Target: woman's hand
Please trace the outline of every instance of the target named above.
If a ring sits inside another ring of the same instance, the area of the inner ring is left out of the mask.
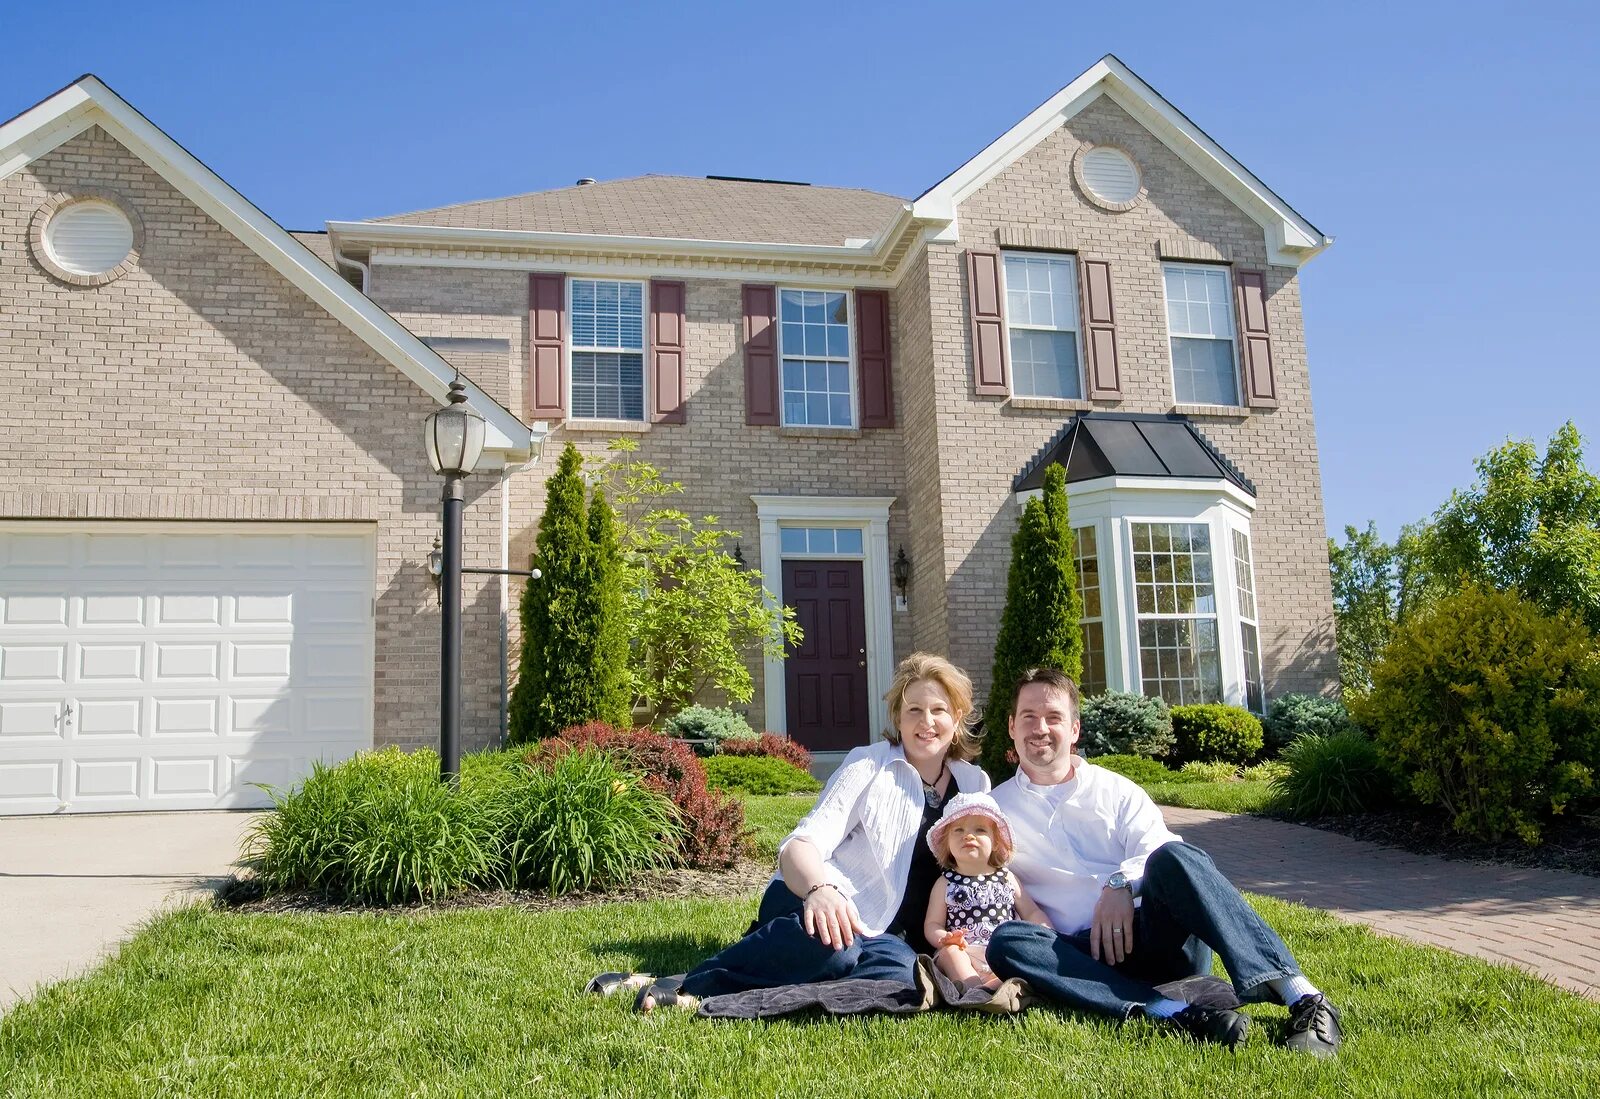
[[[866,932],[854,903],[832,884],[825,884],[808,893],[804,901],[804,926],[806,933],[816,938],[822,943],[837,949],[848,947],[856,935]]]

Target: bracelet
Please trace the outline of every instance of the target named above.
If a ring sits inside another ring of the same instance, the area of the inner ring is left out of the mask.
[[[807,900],[816,892],[822,888],[826,887],[833,888],[842,895],[842,891],[834,883],[825,881],[813,885],[806,893],[802,899]]]

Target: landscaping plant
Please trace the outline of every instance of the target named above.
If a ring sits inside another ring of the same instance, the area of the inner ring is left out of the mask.
[[[811,764],[811,755],[805,748],[789,737],[764,731],[759,737],[737,737],[721,741],[718,747],[718,754],[732,756],[768,756],[786,761],[803,771],[809,771]]]
[[[821,783],[808,773],[783,760],[769,757],[720,755],[703,761],[709,786],[714,789],[753,795],[783,795],[797,793],[815,793],[821,789]]]
[[[674,715],[663,724],[662,731],[669,736],[686,740],[706,742],[713,752],[723,741],[739,738],[752,739],[756,735],[748,722],[739,714],[728,708],[713,708],[701,706],[691,706]]]
[[[1265,752],[1272,757],[1278,755],[1290,744],[1303,735],[1331,735],[1354,730],[1347,708],[1341,701],[1322,696],[1296,693],[1278,696],[1270,705],[1263,723]]]
[[[1258,754],[1263,747],[1263,729],[1259,719],[1241,707],[1212,703],[1172,707],[1171,714],[1175,739],[1174,759],[1181,762],[1200,761],[1224,761],[1235,764],[1244,764]]]
[[[1279,759],[1284,769],[1271,778],[1272,810],[1299,818],[1362,813],[1386,807],[1393,799],[1393,779],[1375,744],[1361,733],[1348,730],[1331,734],[1308,733],[1290,744]]]
[[[1140,785],[1169,782],[1177,778],[1175,773],[1156,761],[1140,755],[1114,754],[1090,758],[1088,762],[1121,775]]]
[[[1191,761],[1183,764],[1178,773],[1180,777],[1187,777],[1193,781],[1202,782],[1222,782],[1231,781],[1239,776],[1239,768],[1234,763],[1221,761]]]
[[[1363,532],[1347,524],[1344,544],[1328,539],[1330,581],[1333,600],[1341,685],[1348,695],[1364,691],[1370,684],[1370,670],[1394,629],[1429,598],[1435,587],[1424,564],[1423,546],[1427,536],[1426,523],[1406,527],[1392,546],[1378,536],[1375,524],[1370,521]]]
[[[1169,707],[1162,698],[1124,692],[1108,691],[1101,694],[1082,698],[1080,704],[1081,733],[1078,750],[1086,756],[1131,754],[1159,759],[1169,755],[1175,743]]]

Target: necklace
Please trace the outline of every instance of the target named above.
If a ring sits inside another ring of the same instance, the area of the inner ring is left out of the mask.
[[[939,807],[942,803],[944,797],[938,790],[939,784],[948,772],[948,764],[945,760],[941,765],[941,771],[931,783],[927,781],[922,782],[926,807],[931,809]]]

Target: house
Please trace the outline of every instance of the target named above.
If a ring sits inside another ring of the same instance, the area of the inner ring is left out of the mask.
[[[641,176],[287,233],[92,76],[0,126],[0,362],[9,390],[0,510],[0,813],[244,805],[310,766],[372,744],[436,744],[438,612],[427,566],[441,488],[423,458],[419,427],[458,371],[489,428],[485,467],[468,479],[467,563],[514,569],[531,553],[551,449],[571,440],[593,454],[621,434],[686,487],[683,506],[741,532],[740,555],[799,614],[807,639],[789,658],[760,667],[750,718],[827,756],[881,734],[881,699],[897,659],[916,648],[947,652],[985,688],[1019,508],[1052,461],[1068,470],[1087,643],[1085,685],[1261,707],[1277,693],[1331,690],[1336,670],[1316,446],[1299,303],[1298,268],[1332,242],[1117,59],[1106,57],[918,198],[745,178]],[[467,746],[498,739],[517,645],[517,583],[469,575],[465,593]]]

